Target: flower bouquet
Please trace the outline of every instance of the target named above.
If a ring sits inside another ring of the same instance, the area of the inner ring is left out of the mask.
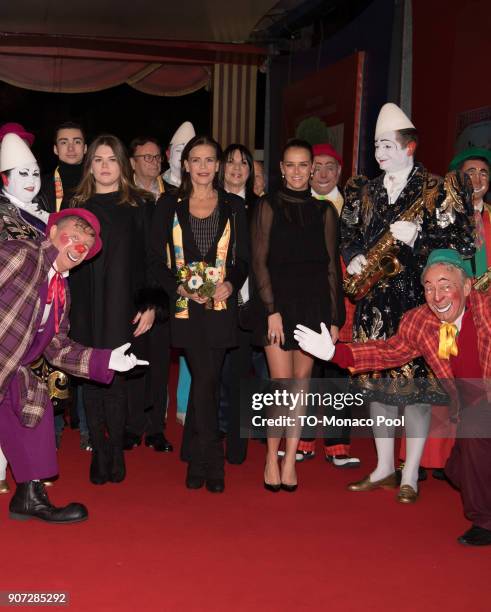
[[[186,291],[189,293],[208,298],[204,308],[213,309],[213,296],[215,292],[216,286],[220,279],[219,268],[208,265],[205,261],[195,262],[182,266],[178,271],[178,279]]]

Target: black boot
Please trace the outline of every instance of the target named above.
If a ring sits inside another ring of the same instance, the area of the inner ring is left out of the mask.
[[[114,483],[118,483],[124,480],[126,475],[126,470],[125,465],[124,454],[122,446],[112,446],[111,444],[109,451],[109,481]]]
[[[10,502],[9,508],[10,512],[10,518],[17,520],[27,520],[31,518],[35,518],[52,523],[73,523],[82,521],[88,519],[88,512],[86,507],[79,503],[71,503],[64,507],[58,508],[51,504],[48,497],[43,483],[39,481],[29,481],[27,482],[18,484],[16,491]]]
[[[106,484],[109,479],[108,460],[108,456],[106,451],[105,444],[99,444],[97,448],[93,448],[89,475],[91,483],[98,485]]]

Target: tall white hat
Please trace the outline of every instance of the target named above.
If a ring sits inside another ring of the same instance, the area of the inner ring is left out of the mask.
[[[182,144],[187,144],[190,140],[196,136],[194,128],[191,122],[187,121],[181,124],[174,134],[170,142],[171,145]]]
[[[18,167],[31,164],[37,162],[32,152],[25,142],[17,134],[9,133],[3,138],[0,150],[0,172],[6,171]]]
[[[385,103],[382,107],[379,113],[376,125],[375,134],[375,140],[381,135],[388,132],[404,129],[415,129],[414,125],[404,112],[394,103]]]

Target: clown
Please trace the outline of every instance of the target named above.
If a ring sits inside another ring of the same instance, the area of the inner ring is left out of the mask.
[[[473,147],[464,150],[454,157],[450,164],[449,169],[458,171],[469,176],[473,189],[473,203],[476,228],[476,253],[473,262],[473,275],[482,278],[491,267],[491,206],[483,201],[489,189],[489,181],[491,165],[491,151],[484,148]]]
[[[37,202],[36,197],[40,189],[40,174],[39,167],[29,147],[21,136],[27,134],[21,131],[20,134],[8,131],[2,137],[2,144],[0,152],[0,170],[2,182],[2,189],[0,193],[0,241],[14,239],[43,239],[48,215]],[[9,492],[9,488],[6,478],[6,459],[0,449],[0,494]],[[7,126],[17,124],[6,124],[3,128]]]
[[[49,215],[37,199],[41,184],[39,167],[35,158],[30,149],[18,135],[13,133],[7,133],[3,139],[0,154],[0,170],[2,182],[2,190],[0,194],[0,239],[15,239],[19,238],[38,239],[44,236],[44,232]]]
[[[489,341],[491,330],[491,293],[472,290],[469,266],[454,249],[437,249],[430,254],[422,275],[422,281],[426,304],[409,311],[401,322],[396,334],[387,340],[370,341],[362,344],[337,344],[335,348],[325,324],[320,334],[298,325],[294,335],[304,350],[322,359],[331,360],[356,372],[394,368],[419,356],[424,358],[447,391],[451,399],[451,412],[460,411],[460,423],[457,440],[445,469],[446,475],[461,491],[465,515],[474,525],[457,539],[461,544],[477,546],[491,545],[491,433],[485,429],[490,415],[489,386],[485,380],[491,378],[491,349]],[[397,474],[393,471],[376,480],[367,476],[357,490],[373,490],[381,488],[397,488]],[[481,437],[476,437],[475,417]],[[409,488],[406,495],[411,497],[413,493]],[[402,485],[400,493],[410,485]],[[479,386],[478,379],[484,380]]]
[[[340,178],[342,167],[342,158],[330,144],[327,143],[323,144],[317,144],[313,146],[313,152],[314,156],[313,160],[312,177],[310,182],[312,194],[316,199],[323,200],[329,200],[335,207],[340,216],[344,202],[343,197],[337,186]]]
[[[186,121],[180,126],[174,134],[170,142],[169,147],[166,152],[169,168],[164,172],[163,177],[165,185],[165,191],[168,193],[174,193],[181,183],[181,156],[185,146],[196,135],[192,123]]]
[[[469,192],[463,188],[454,174],[444,180],[431,174],[414,159],[418,136],[414,125],[398,106],[389,102],[380,110],[375,131],[375,157],[383,173],[372,181],[360,176],[351,177],[345,188],[345,202],[341,219],[341,254],[347,266],[347,273],[356,277],[366,266],[368,253],[389,233],[394,241],[397,258],[401,265],[394,275],[382,277],[357,304],[354,318],[353,341],[362,343],[372,340],[382,340],[394,334],[404,313],[424,302],[424,294],[420,279],[427,253],[435,248],[453,247],[469,258],[474,252],[472,219],[473,215]],[[429,403],[442,403],[446,400],[439,392],[422,394],[416,380],[432,376],[422,358],[402,364],[400,368],[390,367],[384,372],[366,373],[355,381],[372,400],[371,409],[374,418],[380,415],[388,418],[397,412],[397,406],[405,406],[405,422],[409,429],[420,432],[418,436],[407,438],[407,458],[402,474],[399,502],[406,503],[416,502],[418,494],[418,469],[431,414]],[[394,438],[380,436],[375,438],[378,460],[377,467],[366,480],[350,484],[351,491],[371,490],[372,484],[394,472]],[[409,219],[402,218],[417,200],[423,203],[419,212]],[[383,385],[383,378],[391,379],[391,385]]]
[[[46,381],[35,373],[29,365],[44,355],[52,363],[73,375],[92,379],[102,383],[110,384],[115,371],[127,371],[139,364],[148,366],[148,362],[139,362],[134,355],[125,355],[129,343],[111,351],[88,348],[68,339],[70,298],[66,278],[70,270],[96,255],[102,247],[99,222],[95,216],[87,210],[74,208],[51,215],[47,227],[48,239],[40,243],[29,240],[11,240],[0,243],[0,317],[2,321],[0,344],[0,361],[3,366],[0,372],[0,443],[11,467],[17,486],[9,506],[11,518],[21,520],[32,518],[54,523],[71,523],[87,519],[87,509],[82,504],[72,504],[58,509],[50,503],[42,480],[58,472],[52,410]]]

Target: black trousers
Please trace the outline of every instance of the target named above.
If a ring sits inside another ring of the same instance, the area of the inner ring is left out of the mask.
[[[116,448],[122,448],[127,406],[127,381],[124,375],[116,374],[111,385],[103,385],[87,383],[83,383],[83,398],[86,411],[87,423],[91,440],[94,450],[104,449],[106,442],[106,431],[109,445]]]
[[[140,437],[144,434],[151,435],[162,433],[165,428],[165,420],[167,407],[169,366],[170,362],[170,339],[169,322],[156,324],[149,333],[149,357],[150,365],[146,372],[128,380],[128,410],[125,430]]]
[[[181,450],[181,458],[189,462],[188,474],[194,476],[219,479],[224,477],[224,458],[223,445],[219,435],[218,420],[218,405],[221,370],[224,357],[225,349],[214,349],[200,343],[193,347],[185,348],[185,354],[190,370],[192,379]]]
[[[226,426],[226,455],[228,463],[239,464],[246,460],[248,440],[240,437],[240,384],[242,380],[251,376],[252,362],[252,348],[251,343],[252,333],[239,328],[238,333],[239,346],[228,350],[226,354],[223,366],[221,380],[221,393],[220,404],[221,414]]]
[[[345,378],[349,376],[348,371],[340,368],[335,364],[324,362],[315,358],[312,373],[312,378],[324,378],[328,379]],[[340,428],[336,429],[337,435],[333,435],[324,439],[324,447],[333,447],[339,445],[350,445],[351,437],[351,428],[348,424]],[[326,416],[334,416],[349,419],[351,415],[350,409],[346,407],[342,413],[334,410],[326,410]],[[315,438],[310,438],[302,437],[301,441],[310,442]]]

